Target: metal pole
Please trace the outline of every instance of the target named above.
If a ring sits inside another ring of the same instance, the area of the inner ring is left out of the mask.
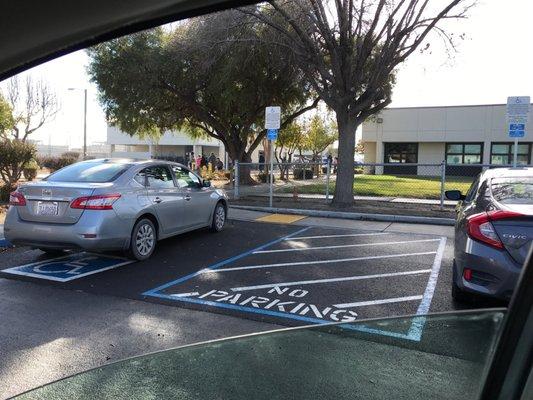
[[[517,168],[517,155],[518,143],[518,139],[519,138],[515,137],[514,143],[514,147],[513,164],[513,168]]]
[[[329,200],[329,190],[330,176],[331,164],[329,160],[327,162],[326,181],[326,202],[330,201]]]
[[[239,199],[239,162],[236,160],[234,164],[234,199]]]
[[[85,160],[87,157],[87,89],[84,89],[84,128],[83,149],[83,159]]]
[[[445,178],[446,172],[446,164],[444,160],[441,163],[441,188],[440,205],[440,209],[443,210],[444,206]]]
[[[270,177],[269,198],[269,207],[272,208],[273,206],[273,167],[274,151],[273,153],[274,148],[273,141],[271,140],[269,141],[270,149]]]

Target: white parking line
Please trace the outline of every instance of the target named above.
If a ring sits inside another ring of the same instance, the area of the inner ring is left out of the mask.
[[[191,292],[187,293],[171,294],[170,295],[170,296],[179,297],[188,297],[197,296],[201,293],[197,292]]]
[[[422,295],[412,296],[384,299],[349,303],[337,304],[333,306],[339,308],[343,308],[359,307],[372,305],[387,304],[393,303],[411,301],[420,300],[424,297]]]
[[[244,291],[277,287],[298,286],[303,285],[335,282],[360,280],[389,277],[430,273],[432,269],[425,269],[421,270],[416,270],[390,273],[367,275],[359,275],[347,277],[331,278],[312,280],[288,282],[281,282],[277,283],[233,288],[231,290],[236,292],[240,291]]]
[[[214,270],[210,269],[205,269],[199,272],[202,274],[211,273],[217,273],[231,271],[255,269],[278,267],[289,266],[297,266],[306,265],[321,264],[345,262],[365,260],[376,259],[392,258],[414,256],[436,254],[435,250],[430,252],[424,252],[410,253],[386,255],[361,257],[338,259],[307,261],[287,263],[266,264],[260,265],[256,265],[219,269]]]
[[[375,232],[373,233],[369,233],[351,234],[329,235],[312,236],[300,237],[290,237],[283,240],[287,241],[305,240],[308,239],[329,238],[347,237],[364,236],[390,235],[390,233],[384,232]]]
[[[268,250],[263,250],[254,252],[253,254],[276,253],[298,251],[315,250],[334,249],[339,248],[362,247],[367,246],[390,245],[413,243],[431,242],[440,241],[440,237],[439,239],[429,239],[406,241],[387,242],[369,243],[363,243],[343,245],[321,246],[317,247],[299,248],[280,249]]]

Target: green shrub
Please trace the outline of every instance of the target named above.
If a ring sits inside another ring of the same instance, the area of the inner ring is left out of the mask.
[[[4,185],[14,186],[22,176],[24,165],[31,161],[34,157],[36,152],[35,146],[33,144],[14,139],[2,139],[0,142],[0,177]]]
[[[69,151],[61,154],[61,158],[72,159],[78,160],[80,155],[80,153],[78,152]]]
[[[314,175],[312,170],[310,169],[295,168],[293,172],[293,176],[295,180],[312,179]]]
[[[41,166],[47,168],[52,172],[56,171],[62,168],[72,164],[78,161],[78,158],[72,156],[65,152],[62,156],[58,157],[50,157],[46,156],[40,158],[39,163]],[[76,154],[78,153],[73,153]]]
[[[0,187],[0,203],[7,203],[9,200],[9,194],[17,188],[8,184],[6,184],[1,186]]]
[[[24,165],[23,169],[23,173],[26,180],[30,181],[34,180],[37,176],[39,170],[39,166],[36,160],[34,158]]]

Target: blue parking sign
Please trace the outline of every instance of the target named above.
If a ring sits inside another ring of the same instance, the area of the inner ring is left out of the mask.
[[[278,130],[276,129],[268,129],[267,132],[267,139],[270,140],[276,140],[278,135]]]
[[[134,261],[118,257],[87,253],[77,253],[38,262],[10,268],[2,271],[9,274],[25,276],[61,282],[65,282],[128,264]]]
[[[515,123],[511,124],[509,124],[509,137],[514,138],[520,138],[525,136],[525,124]]]

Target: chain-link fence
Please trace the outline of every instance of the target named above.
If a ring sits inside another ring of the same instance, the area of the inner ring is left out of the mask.
[[[477,175],[487,168],[511,167],[507,165],[489,165],[471,164],[453,165],[442,163],[438,164],[374,163],[354,163],[353,195],[356,200],[385,201],[426,204],[441,208],[445,206],[453,206],[455,202],[446,200],[444,191],[455,189],[465,193]],[[335,164],[310,162],[306,163],[275,163],[273,170],[273,182],[270,186],[270,165],[265,163],[236,163],[233,195],[234,199],[253,200],[256,204],[272,206],[276,199],[315,199],[327,202],[331,200],[335,191],[337,168]]]

